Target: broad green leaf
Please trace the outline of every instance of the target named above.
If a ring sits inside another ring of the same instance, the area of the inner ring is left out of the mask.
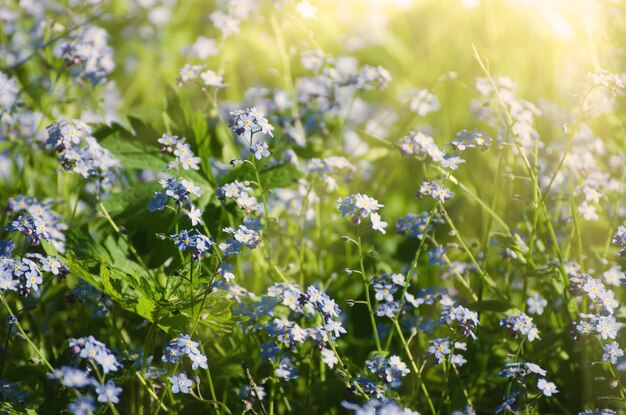
[[[100,142],[102,146],[109,150],[127,169],[145,169],[157,171],[164,171],[167,167],[168,161],[165,155],[163,155],[157,145],[152,145],[144,144],[135,137],[126,137],[119,134],[115,134],[107,137]],[[155,143],[158,136],[154,137]]]
[[[112,217],[134,215],[138,213],[148,213],[147,203],[152,199],[155,192],[162,190],[162,186],[157,182],[150,182],[139,184],[112,195],[103,202],[107,210]]]
[[[154,321],[153,312],[155,311],[156,307],[155,303],[145,296],[142,296],[137,299],[135,310],[137,314],[149,321]]]

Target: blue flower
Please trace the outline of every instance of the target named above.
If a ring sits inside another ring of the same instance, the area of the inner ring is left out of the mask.
[[[273,136],[272,132],[274,128],[264,116],[264,114],[255,108],[247,108],[242,110],[238,110],[230,113],[231,118],[229,122],[232,131],[236,134],[245,137],[247,141],[251,144],[253,135],[259,132]]]
[[[109,380],[105,385],[99,383],[96,387],[96,393],[98,394],[97,401],[100,402],[106,402],[119,403],[119,396],[122,392],[122,387],[117,387],[113,381]]]
[[[393,318],[395,314],[397,314],[400,310],[399,304],[397,302],[393,301],[393,302],[379,304],[376,312],[377,316],[381,317],[385,316],[391,318]]]
[[[542,394],[545,396],[549,397],[559,392],[556,386],[553,382],[549,382],[542,378],[538,380],[537,385],[538,389],[541,390]]]
[[[168,200],[168,196],[165,194],[161,192],[155,192],[154,195],[153,199],[149,201],[148,206],[149,211],[152,212],[163,210]]]
[[[296,374],[296,370],[291,361],[288,357],[282,359],[278,366],[275,370],[275,375],[287,381],[300,377]]]
[[[201,354],[198,347],[199,343],[191,339],[190,335],[183,334],[178,337],[168,342],[165,346],[165,351],[162,357],[162,362],[178,363],[181,357],[187,355],[192,362],[192,369],[195,370],[199,367],[203,368],[207,368],[207,359],[205,355]]]
[[[90,395],[85,396],[80,396],[73,402],[68,405],[68,409],[71,414],[76,415],[87,415],[95,413],[96,409],[95,402],[94,398]]]
[[[83,370],[70,367],[64,366],[59,369],[57,369],[52,373],[48,376],[53,379],[59,380],[64,386],[71,388],[79,388],[91,385],[96,383],[95,379],[88,376]]]
[[[172,386],[171,387],[172,393],[183,393],[188,394],[193,383],[183,372],[178,376],[169,376],[169,380]]]
[[[178,234],[174,234],[170,236],[176,241],[174,242],[175,246],[179,248],[182,252],[183,251],[193,246],[193,240],[189,234],[190,233],[186,230],[181,230]]]
[[[265,157],[269,157],[270,156],[270,152],[269,152],[267,143],[262,143],[260,142],[250,147],[250,152],[254,155],[257,160],[259,160]]]
[[[0,257],[9,258],[15,247],[14,243],[12,239],[6,239],[8,240],[0,241]]]
[[[445,248],[441,245],[437,245],[434,249],[428,251],[429,263],[431,265],[443,265],[444,263],[444,257],[446,253],[446,252]]]
[[[391,303],[394,299],[393,295],[397,290],[397,286],[389,283],[383,282],[376,282],[373,287],[375,292],[375,296],[376,300],[380,301],[384,300]]]

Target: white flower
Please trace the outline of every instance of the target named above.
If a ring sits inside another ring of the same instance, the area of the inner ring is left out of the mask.
[[[336,356],[332,350],[328,349],[324,349],[321,351],[322,357],[322,361],[326,364],[331,368],[333,368],[336,363],[337,365],[338,361],[338,360]]]
[[[624,277],[624,273],[619,265],[616,265],[611,268],[602,274],[604,279],[607,284],[615,286],[620,286],[620,279]]]
[[[553,382],[549,382],[542,378],[538,380],[537,387],[542,391],[543,395],[547,396],[548,397],[553,395],[554,394],[559,392],[556,387],[556,386]]]
[[[191,220],[192,222],[192,226],[196,226],[198,223],[202,223],[202,221],[201,217],[203,213],[203,211],[199,209],[198,208],[197,210],[195,206],[192,206],[190,211],[188,212],[188,216]]]
[[[594,206],[588,204],[587,201],[583,201],[581,205],[578,208],[578,212],[582,214],[584,219],[588,221],[594,221],[599,219],[599,217],[596,212],[596,210]]]
[[[221,88],[227,86],[227,84],[223,83],[223,77],[219,74],[211,70],[206,71],[201,73],[200,77],[203,81],[205,86]]]
[[[602,359],[606,361],[610,361],[614,365],[616,363],[618,358],[624,356],[624,351],[620,348],[618,343],[614,341],[613,343],[603,345],[604,355],[603,353]]]
[[[389,225],[388,224],[387,222],[381,220],[381,216],[377,213],[371,213],[370,217],[372,224],[372,229],[376,230],[382,233],[383,234],[387,233],[386,232],[385,228]]]
[[[542,315],[544,308],[547,304],[547,300],[542,297],[538,294],[535,294],[534,296],[527,299],[526,303],[528,307],[528,313],[533,314]]]
[[[296,8],[296,11],[300,14],[302,18],[307,19],[316,19],[317,17],[317,10],[309,1],[305,0],[297,4],[295,8]]]

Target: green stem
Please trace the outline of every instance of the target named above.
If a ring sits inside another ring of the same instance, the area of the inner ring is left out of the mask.
[[[369,288],[370,285],[365,272],[362,248],[361,235],[360,224],[358,230],[357,243],[359,259],[360,270],[364,287],[367,304],[368,311],[376,345],[377,351],[380,352],[382,351],[381,344],[378,332],[370,295]]]
[[[416,362],[413,357],[408,344],[404,336],[401,328],[397,320],[392,320],[393,323],[406,355],[409,360],[412,369],[417,378],[418,383],[426,398],[430,409],[433,415],[436,415],[437,413],[432,400],[424,383],[422,379],[421,372]]]
[[[98,198],[98,205],[106,219],[114,230],[124,241],[127,245],[130,251],[141,266],[149,272],[149,269],[144,262],[126,235],[124,234],[113,220],[105,206],[102,202],[100,198]]]
[[[145,388],[153,399],[158,400],[159,398],[154,391],[148,384],[141,374],[137,371],[135,369],[135,374],[138,379],[140,382]],[[165,405],[161,403],[160,405],[164,411],[168,412],[168,409]],[[140,402],[140,406],[142,407],[143,406],[142,402]]]
[[[101,385],[105,385],[104,381],[104,377],[101,375],[99,370],[97,366],[92,359],[88,359],[92,367],[93,368],[97,378]],[[114,415],[119,415],[119,414],[112,402],[109,400],[107,400],[107,404],[111,411]]]
[[[18,331],[35,352],[50,372],[54,372],[54,368],[43,355],[39,349],[32,341],[26,333],[19,322],[17,318],[8,304],[2,294],[0,294],[0,300],[11,317],[14,325],[15,325]]]
[[[468,256],[478,272],[481,274],[481,279],[487,283],[497,295],[503,299],[507,298],[499,291],[495,282],[491,276],[485,271],[482,268],[475,258],[468,246],[449,216],[443,204],[441,202],[439,205],[444,217],[451,228],[453,233],[456,237],[461,246]]]

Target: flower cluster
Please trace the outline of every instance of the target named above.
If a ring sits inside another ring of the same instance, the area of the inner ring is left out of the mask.
[[[431,162],[439,164],[443,168],[452,171],[457,170],[460,165],[466,162],[462,157],[467,149],[480,147],[483,151],[488,149],[491,143],[491,139],[481,132],[475,130],[470,132],[466,130],[462,130],[457,133],[455,139],[448,144],[456,151],[460,151],[463,154],[451,153],[447,153],[439,148],[432,137],[420,132],[411,132],[406,136],[399,139],[395,144],[403,155],[414,155],[422,159],[429,158]]]
[[[559,392],[555,384],[546,380],[544,376],[548,373],[538,365],[531,362],[521,362],[508,363],[499,375],[515,381],[516,385],[520,385],[521,389],[513,389],[509,395],[509,398],[497,409],[496,414],[516,407],[516,402],[519,396],[520,390],[528,390],[530,381],[529,376],[535,376],[539,377],[536,382],[536,387],[542,395],[549,397]]]
[[[16,291],[22,296],[27,296],[33,291],[38,291],[40,286],[43,282],[43,273],[48,272],[61,277],[65,276],[69,273],[69,269],[58,259],[54,257],[50,257],[35,253],[27,253],[21,259],[11,258],[10,256],[13,250],[13,240],[0,241],[0,290],[5,291]]]
[[[621,329],[622,324],[616,321],[616,318],[612,315],[607,316],[592,314],[580,313],[581,320],[575,323],[576,332],[580,334],[586,334],[595,333],[601,336],[602,340],[615,339],[619,330]]]
[[[57,55],[64,60],[66,65],[71,71],[73,76],[77,78],[85,78],[95,85],[106,80],[106,77],[112,72],[115,67],[113,56],[113,50],[108,45],[108,33],[104,29],[92,26],[85,26],[74,33],[71,39],[60,44],[56,51]]]
[[[269,156],[269,152],[265,152],[262,150],[267,150],[267,147],[262,146],[263,143],[253,143],[253,138],[254,134],[261,133],[273,136],[272,132],[274,128],[264,116],[264,114],[255,108],[248,108],[239,110],[230,113],[230,118],[229,125],[232,131],[239,136],[243,136],[250,146],[250,152],[254,154],[257,159]],[[261,145],[261,151],[258,149],[258,145]],[[257,152],[259,152],[260,156],[257,156]]]
[[[92,310],[92,316],[99,318],[105,317],[108,313],[106,305],[109,301],[105,295],[94,287],[85,282],[80,280],[77,286],[66,296],[66,299],[71,305],[79,301],[89,309]]]
[[[409,105],[409,109],[420,116],[423,117],[432,112],[438,111],[441,107],[441,105],[438,99],[432,92],[427,89],[414,88],[404,92],[400,96],[400,101]]]
[[[594,86],[601,86],[607,89],[614,95],[618,94],[624,90],[624,83],[621,77],[606,70],[600,70],[593,73],[588,73],[588,78]]]
[[[23,214],[15,221],[9,222],[9,230],[24,233],[32,245],[37,245],[37,242],[42,239],[52,244],[57,251],[63,253],[65,250],[65,237],[64,233],[67,229],[67,225],[62,222],[62,217],[51,208],[53,202],[50,200],[40,201],[32,197],[19,195],[8,200],[6,211],[8,215]]]
[[[199,368],[206,369],[207,367],[207,357],[200,352],[199,347],[199,342],[192,340],[190,336],[186,334],[183,334],[178,337],[168,342],[165,346],[165,350],[161,360],[164,362],[175,363],[179,363],[183,356],[187,356],[192,363],[192,369],[195,370]]]
[[[395,388],[399,387],[401,383],[401,378],[405,376],[410,372],[406,364],[401,361],[400,357],[395,355],[385,358],[383,356],[377,355],[370,360],[366,360],[365,364],[371,374],[386,383]]]
[[[416,193],[417,197],[421,198],[425,196],[429,196],[434,199],[442,203],[454,197],[454,193],[444,186],[432,181],[423,181],[420,186]]]
[[[384,274],[374,277],[372,283],[375,294],[375,298],[379,303],[377,307],[376,314],[380,317],[384,316],[386,317],[393,318],[400,310],[400,303],[394,300],[394,295],[398,290],[400,288],[406,286],[405,276],[401,274],[397,274]]]
[[[626,227],[621,225],[620,225],[612,239],[612,243],[620,246],[621,249],[619,255],[623,257],[626,257]]]
[[[403,235],[407,234],[412,238],[422,239],[424,235],[433,230],[433,224],[439,223],[443,223],[442,219],[434,217],[431,220],[429,212],[423,212],[419,214],[410,213],[403,217],[398,218],[395,228],[397,232]]]
[[[615,297],[615,292],[607,288],[602,281],[587,274],[579,273],[580,267],[575,263],[571,263],[568,269],[570,291],[574,294],[581,294],[586,296],[596,310],[595,314],[589,313],[579,313],[580,320],[572,323],[573,327],[572,337],[576,339],[583,335],[595,334],[603,341],[616,340],[622,325],[616,318],[620,304]],[[602,360],[615,364],[625,354],[617,341],[601,343]],[[608,284],[619,285],[621,276],[619,267],[613,267],[603,275]],[[623,247],[624,228],[620,227],[613,238],[613,242]]]
[[[376,88],[385,89],[391,80],[389,72],[380,66],[376,67],[366,65],[360,68],[356,59],[348,56],[333,57],[317,50],[302,51],[301,60],[304,67],[314,73],[312,77],[300,77],[296,83],[298,102],[305,105],[319,114],[320,119],[349,111],[350,104],[355,98],[357,92]]]
[[[402,407],[395,402],[387,399],[370,399],[362,405],[359,405],[352,403],[346,401],[342,402],[342,406],[356,415],[363,415],[367,414],[376,415],[392,414],[405,415],[419,415],[418,411],[413,411],[407,408]]]
[[[249,0],[235,0],[233,1],[228,1],[218,2],[222,7],[209,15],[209,17],[215,28],[219,30],[222,34],[223,38],[229,37],[239,32],[241,22],[259,14],[258,6],[257,2]]]
[[[65,387],[74,389],[93,388],[97,396],[97,401],[101,403],[110,403],[115,404],[119,403],[119,396],[122,392],[122,388],[117,386],[112,380],[106,381],[106,374],[117,371],[121,366],[115,355],[111,353],[104,343],[97,340],[92,336],[69,340],[70,353],[77,365],[82,361],[88,364],[87,369],[81,369],[77,367],[64,366],[56,370],[48,376],[58,381]],[[83,395],[77,391],[77,399],[69,405],[70,413],[84,413],[95,412],[95,403],[91,394]],[[98,378],[91,375],[95,369],[98,373]],[[102,370],[102,374],[98,372]]]
[[[570,289],[574,292],[580,292],[585,294],[592,302],[599,312],[605,311],[604,312],[611,315],[614,314],[615,309],[619,307],[619,302],[615,299],[615,295],[614,291],[607,289],[600,279],[593,278],[589,275],[576,273],[570,277]]]
[[[502,377],[520,379],[525,377],[529,375],[535,374],[541,376],[545,376],[547,372],[538,365],[534,363],[530,362],[518,362],[514,363],[510,363],[506,364],[505,368],[498,374]]]
[[[445,320],[446,324],[450,325],[451,323],[456,322],[462,330],[462,335],[472,337],[475,341],[477,338],[474,332],[475,328],[479,325],[478,313],[460,305],[451,305],[453,306],[442,305],[441,319]]]
[[[520,335],[524,336],[531,342],[534,340],[539,338],[539,332],[536,326],[533,322],[533,318],[524,313],[520,313],[515,315],[508,315],[500,320],[500,326],[504,327],[512,331],[512,334],[516,337]]]
[[[193,257],[197,259],[211,250],[214,243],[213,239],[203,234],[198,229],[193,229],[191,230],[181,230],[179,233],[170,235],[170,237],[174,242],[175,246],[181,251],[189,249],[193,249]]]
[[[223,231],[232,235],[233,236],[228,238],[225,242],[219,244],[220,249],[227,255],[236,254],[240,253],[239,249],[244,246],[250,249],[255,249],[259,244],[261,240],[259,233],[260,229],[260,223],[258,220],[254,221],[250,220],[244,220],[244,225],[239,225],[237,229],[229,227],[223,229]]]
[[[304,292],[298,285],[292,284],[278,283],[269,287],[266,294],[259,300],[249,305],[241,303],[236,311],[237,314],[248,319],[244,324],[246,330],[260,331],[270,338],[261,345],[261,356],[269,360],[278,362],[277,369],[282,378],[286,380],[295,379],[297,376],[291,359],[285,359],[284,352],[298,349],[308,338],[315,343],[322,356],[322,361],[332,368],[338,363],[338,358],[331,346],[338,337],[347,332],[339,320],[341,311],[335,301],[331,299],[328,295],[314,286],[309,286]],[[304,322],[310,323],[310,327],[301,327]],[[289,311],[289,318],[280,316],[285,316],[285,310]]]
[[[172,177],[171,178],[159,180],[159,182],[164,190],[161,192],[155,192],[153,198],[148,205],[148,211],[153,212],[163,210],[167,204],[169,199],[167,198],[172,198],[177,206],[180,207],[187,205],[193,208],[193,205],[190,200],[191,195],[198,196],[200,195],[200,188],[191,181],[181,178],[177,179]]]
[[[224,83],[222,74],[211,70],[204,70],[205,66],[203,65],[193,65],[185,64],[179,72],[178,85],[181,86],[188,82],[200,79],[202,85],[206,87],[223,88],[229,84]]]
[[[260,207],[257,199],[254,195],[253,190],[250,186],[250,181],[241,182],[236,180],[222,186],[217,189],[217,195],[220,200],[233,199],[244,212],[256,212]]]
[[[503,76],[496,76],[491,79],[487,78],[476,78],[476,88],[482,98],[472,102],[472,107],[477,118],[486,121],[494,127],[501,125],[500,135],[502,139],[510,135],[522,148],[532,149],[536,141],[540,147],[544,145],[538,140],[539,134],[533,126],[535,116],[542,112],[532,103],[517,96],[516,91],[516,86],[510,78]],[[506,115],[499,102],[503,102],[507,112],[512,119],[512,131],[509,131],[505,121]]]
[[[439,338],[428,341],[431,344],[427,350],[428,353],[434,357],[437,364],[441,364],[446,361],[448,361],[452,364],[458,367],[467,362],[463,356],[463,355],[454,353],[457,350],[466,350],[466,343],[450,341],[448,338]]]
[[[432,137],[421,132],[410,131],[408,135],[399,139],[396,144],[403,155],[415,155],[423,158],[428,156],[433,162],[438,163],[444,159],[445,153],[437,146]]]
[[[384,206],[375,199],[361,193],[343,197],[338,198],[338,208],[342,216],[346,216],[351,215],[353,224],[360,224],[362,219],[369,217],[372,225],[372,229],[376,230],[384,234],[387,226],[387,222],[382,221],[380,215],[376,212]]]
[[[488,150],[492,143],[492,139],[484,134],[484,133],[476,130],[470,131],[464,130],[460,130],[456,135],[454,140],[449,144],[457,151],[466,151],[467,149],[478,148],[484,151]]]
[[[9,382],[4,379],[0,379],[0,395],[4,402],[13,403],[24,403],[29,394],[27,390],[23,389],[20,389],[20,385],[17,383],[13,383]]]
[[[372,89],[374,85],[381,90],[386,89],[392,78],[388,70],[387,70],[381,66],[376,66],[364,65],[359,72],[354,78],[354,87],[359,90],[365,90]]]
[[[117,170],[121,168],[121,163],[91,135],[91,128],[85,123],[79,120],[62,120],[51,123],[47,128],[48,136],[46,145],[60,153],[59,161],[64,169],[81,175],[86,179],[96,179],[93,184],[92,193],[101,194],[106,194],[117,181]]]
[[[173,153],[176,157],[176,159],[168,164],[168,169],[177,169],[179,165],[185,170],[193,169],[194,170],[199,170],[200,158],[195,156],[189,145],[184,137],[181,138],[165,133],[157,141],[162,145],[161,152],[166,153]]]

